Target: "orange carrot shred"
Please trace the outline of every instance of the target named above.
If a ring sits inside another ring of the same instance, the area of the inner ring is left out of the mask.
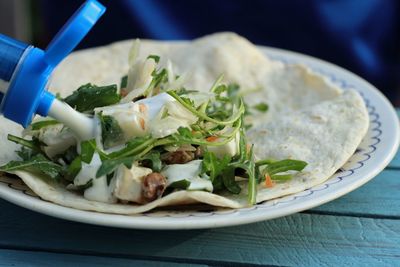
[[[140,118],[139,121],[140,125],[143,130],[145,130],[145,120],[142,118]]]
[[[271,188],[275,185],[270,176],[271,175],[265,174],[265,187],[270,188]]]
[[[145,104],[139,104],[139,111],[142,113],[146,112],[147,108]]]
[[[206,138],[206,141],[210,142],[214,142],[214,141],[218,140],[218,137],[216,136],[210,136]]]

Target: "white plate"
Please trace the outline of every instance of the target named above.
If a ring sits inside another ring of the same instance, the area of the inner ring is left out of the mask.
[[[260,47],[270,58],[287,63],[302,63],[307,65],[317,72],[327,77],[343,89],[354,88],[362,94],[368,109],[370,118],[370,127],[366,136],[355,153],[349,160],[337,173],[324,183],[304,191],[284,197],[258,204],[252,207],[234,210],[228,209],[205,211],[159,211],[133,216],[117,215],[78,210],[57,205],[40,199],[18,179],[13,179],[5,177],[0,177],[0,196],[8,201],[35,211],[59,218],[93,224],[116,227],[150,229],[185,229],[208,228],[237,225],[271,219],[291,214],[317,206],[337,198],[361,186],[382,171],[394,156],[399,145],[400,133],[398,119],[395,111],[389,102],[378,90],[361,78],[341,68],[326,62],[307,56],[282,50],[264,47]]]

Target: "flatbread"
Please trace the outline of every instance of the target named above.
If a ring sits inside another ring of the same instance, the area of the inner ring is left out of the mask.
[[[308,161],[308,165],[304,171],[298,174],[289,182],[277,185],[270,190],[259,185],[258,202],[298,192],[323,182],[342,166],[353,153],[366,133],[368,126],[368,115],[362,99],[356,91],[350,90],[343,92],[324,78],[301,65],[287,65],[267,59],[254,45],[234,33],[220,33],[201,38],[192,42],[162,42],[146,40],[142,42],[139,56],[143,58],[150,54],[159,54],[164,62],[168,59],[176,66],[176,73],[188,72],[192,73],[186,83],[187,87],[207,91],[212,83],[220,74],[224,73],[225,81],[238,83],[244,91],[257,91],[246,95],[246,101],[251,104],[267,102],[271,108],[267,115],[257,114],[251,119],[254,126],[248,133],[249,140],[255,144],[255,155],[259,158],[272,158],[279,159],[290,158]],[[240,195],[221,196],[201,191],[184,191],[173,193],[146,205],[124,204],[109,204],[86,200],[83,196],[67,190],[59,184],[25,172],[15,172],[37,195],[44,199],[65,206],[78,209],[121,214],[134,214],[144,212],[160,206],[196,203],[200,202],[220,207],[238,208],[246,206],[246,186]],[[101,85],[121,82],[120,78],[128,72],[127,57],[132,41],[123,41],[108,46],[78,51],[69,56],[57,69],[49,86],[50,90],[66,96],[81,85],[89,82]],[[10,131],[14,134],[22,132],[20,127],[0,117],[0,146],[6,148],[0,152],[0,159],[3,163],[16,158],[14,151],[16,147],[6,140],[6,133]]]

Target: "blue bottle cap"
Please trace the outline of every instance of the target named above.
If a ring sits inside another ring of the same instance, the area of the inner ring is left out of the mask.
[[[95,0],[87,0],[72,16],[54,38],[45,51],[31,46],[26,49],[20,60],[11,80],[1,108],[3,112],[4,116],[26,127],[31,121],[33,117],[36,113],[46,117],[55,96],[45,90],[49,78],[54,69],[80,42],[86,35],[97,21],[104,13],[106,8]]]

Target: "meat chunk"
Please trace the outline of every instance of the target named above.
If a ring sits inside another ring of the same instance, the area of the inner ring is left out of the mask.
[[[181,151],[177,150],[179,151],[169,152],[167,153],[162,155],[161,159],[167,164],[183,164],[193,160],[195,156],[195,153],[191,151]]]
[[[165,177],[162,174],[154,172],[144,177],[142,187],[142,197],[148,201],[152,201],[160,197],[163,193],[166,187],[167,181]]]

